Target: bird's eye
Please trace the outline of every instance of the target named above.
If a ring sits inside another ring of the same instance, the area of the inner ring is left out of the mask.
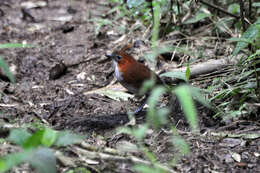
[[[122,57],[123,56],[117,55],[116,58],[118,62]]]

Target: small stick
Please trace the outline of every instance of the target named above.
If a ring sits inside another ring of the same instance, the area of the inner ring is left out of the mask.
[[[245,22],[244,15],[244,4],[242,0],[239,0],[240,6],[240,17],[242,24],[243,32],[247,31],[246,30]]]
[[[198,1],[201,2],[203,4],[215,9],[221,12],[233,17],[237,19],[241,18],[240,17],[229,12],[224,10],[225,9],[223,9],[219,7],[214,5],[207,2],[205,2],[201,0]]]

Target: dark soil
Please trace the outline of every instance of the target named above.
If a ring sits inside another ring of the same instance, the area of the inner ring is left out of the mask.
[[[2,77],[0,81],[0,113],[1,124],[13,124],[20,126],[26,123],[42,123],[59,130],[67,129],[87,135],[95,133],[104,135],[106,139],[111,139],[113,142],[104,140],[105,146],[116,147],[117,143],[123,140],[135,143],[131,137],[120,137],[120,139],[114,140],[115,135],[114,128],[128,123],[127,110],[136,108],[136,103],[128,101],[117,101],[96,93],[85,94],[113,83],[113,69],[112,64],[104,55],[115,48],[115,43],[123,34],[111,26],[102,27],[97,35],[96,32],[97,26],[94,19],[99,18],[106,18],[113,19],[112,15],[103,16],[112,8],[103,2],[86,0],[49,0],[46,6],[28,9],[24,10],[23,3],[32,1],[18,0],[1,0],[0,5],[0,43],[27,43],[37,46],[33,48],[0,49],[0,53],[4,58],[9,66],[15,67],[16,84],[12,84]],[[240,134],[259,133],[259,124],[249,121],[239,121],[223,126],[217,121],[212,118],[213,112],[202,106],[198,106],[201,131],[199,135],[191,134],[182,112],[177,102],[171,103],[164,98],[164,104],[173,104],[174,109],[171,115],[172,123],[178,122],[177,128],[190,145],[190,154],[179,161],[174,168],[178,172],[260,172],[260,142],[259,138],[239,137],[228,136],[228,134]],[[147,136],[148,146],[154,150],[160,162],[164,163],[174,156],[174,151],[170,145],[168,135],[163,130]],[[102,161],[103,165],[94,165],[100,172],[133,172],[132,165],[119,162],[114,163]],[[138,123],[145,121],[145,110],[137,116]],[[58,167],[60,172],[70,169],[59,163]],[[85,139],[96,144],[96,135],[92,136]],[[141,31],[136,31],[131,37],[141,38]],[[77,162],[76,167],[86,167],[91,170],[85,163]],[[240,160],[234,156],[241,156]],[[113,27],[122,26],[119,24]],[[133,24],[129,20],[129,25]]]

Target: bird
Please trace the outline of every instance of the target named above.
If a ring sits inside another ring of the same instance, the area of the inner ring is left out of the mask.
[[[153,78],[155,81],[155,85],[160,85],[164,84],[163,82],[156,73],[142,63],[137,61],[134,57],[124,51],[120,50],[122,51],[115,51],[111,54],[106,54],[106,57],[112,59],[114,66],[114,71],[117,81],[131,93],[138,95],[140,90],[142,86],[145,81]],[[139,113],[143,108],[149,96],[149,91],[145,94],[145,98],[142,101],[140,105],[133,113],[135,115]]]

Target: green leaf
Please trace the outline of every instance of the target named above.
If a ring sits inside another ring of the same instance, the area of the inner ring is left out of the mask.
[[[254,7],[260,7],[260,2],[255,2],[251,5]]]
[[[183,154],[185,155],[189,153],[190,151],[189,145],[188,144],[184,139],[179,136],[175,136],[172,138],[172,142],[175,147]]]
[[[54,143],[57,137],[57,132],[49,128],[46,128],[44,131],[41,141],[41,142],[44,146],[49,147]]]
[[[44,130],[37,130],[32,136],[28,138],[24,145],[24,148],[28,149],[30,148],[34,148],[40,146],[42,143],[42,139],[44,134]]]
[[[167,123],[166,118],[167,111],[164,110],[159,112],[160,111],[157,111],[156,105],[158,101],[160,96],[166,92],[166,89],[164,87],[160,86],[152,90],[152,92],[149,98],[148,97],[148,102],[147,102],[149,106],[148,110],[148,114],[147,121],[152,125],[158,128],[163,124]]]
[[[144,138],[146,134],[148,129],[148,125],[147,124],[143,124],[145,125],[142,125],[138,128],[133,129],[128,127],[121,127],[117,128],[117,132],[119,133],[123,133],[134,136],[135,137],[140,141]]]
[[[245,31],[241,37],[241,38],[249,41],[249,42],[253,42],[254,40],[259,39],[259,35],[260,31],[259,27],[260,23],[260,16],[257,21],[253,24]],[[241,50],[248,46],[248,42],[241,41],[239,41],[236,46],[236,47],[233,52],[233,55],[237,55]]]
[[[244,42],[249,44],[253,44],[253,41],[249,40],[251,39],[241,38],[237,38],[233,37],[233,38],[228,39],[229,41],[238,42]]]
[[[155,49],[158,43],[157,42],[159,34],[160,20],[161,10],[160,6],[160,2],[158,1],[152,1],[153,15],[153,22],[152,37],[152,48]]]
[[[23,146],[31,135],[31,134],[26,131],[27,130],[21,129],[12,129],[8,138],[8,140],[9,140],[14,143],[20,146]]]
[[[190,77],[190,67],[188,62],[185,74],[185,81],[188,81]]]
[[[9,78],[12,83],[15,83],[15,79],[13,75],[6,64],[3,58],[0,56],[0,68],[2,68],[4,72],[4,74],[5,72],[8,78]]]
[[[228,12],[235,14],[239,14],[240,12],[240,5],[236,3],[232,3],[234,4],[229,5],[228,10]]]
[[[153,166],[146,165],[142,164],[137,164],[139,165],[134,166],[134,170],[141,173],[165,173],[167,172],[163,170],[158,168],[157,169]]]
[[[155,80],[153,79],[149,79],[151,80],[146,80],[143,84],[139,92],[140,95],[145,95],[143,94],[147,93],[148,90],[152,88],[155,84]]]
[[[135,97],[131,94],[121,91],[117,91],[109,89],[104,89],[102,90],[97,90],[97,92],[96,93],[107,96],[107,97],[117,101],[121,101],[122,100],[126,101],[130,98],[131,98]]]
[[[255,59],[259,56],[256,55],[260,55],[260,49],[258,50],[253,54],[248,57],[248,61],[253,60],[251,59]]]
[[[195,17],[191,19],[190,19],[183,23],[188,24],[195,23],[205,18],[212,16],[213,15],[209,14],[200,12],[198,13],[197,13]]]
[[[83,137],[84,136],[82,136],[68,132],[69,131],[61,131],[63,132],[58,132],[57,140],[55,141],[55,145],[58,146],[64,146],[71,145],[75,143],[77,143],[81,141],[82,141]]]
[[[0,49],[11,48],[25,48],[36,47],[34,45],[28,44],[14,43],[7,43],[5,44],[0,44]]]
[[[210,101],[206,99],[204,94],[202,94],[201,89],[191,86],[189,86],[191,94],[194,99],[198,101],[205,106],[209,108],[212,108],[211,104],[210,106]]]
[[[175,72],[167,72],[160,75],[160,77],[167,77],[181,79],[186,81],[186,77],[184,72],[177,71]]]
[[[139,128],[135,129],[133,129],[133,135],[140,141],[144,138],[146,134],[148,129],[148,125],[141,125]]]
[[[43,173],[56,173],[56,159],[54,155],[50,149],[46,148],[38,148],[38,149],[34,151],[32,155],[27,160],[38,172]]]
[[[0,173],[3,172],[5,172],[9,170],[15,166],[20,164],[25,161],[32,155],[33,151],[34,150],[26,150],[24,151],[10,154],[0,159]]]
[[[128,0],[127,2],[127,6],[130,8],[136,8],[143,4],[145,1],[146,0]]]
[[[195,107],[193,100],[192,100],[190,88],[186,85],[182,85],[182,86],[177,87],[174,91],[176,94],[180,102],[184,112],[184,114],[189,123],[193,130],[196,130],[198,127],[197,113]]]

